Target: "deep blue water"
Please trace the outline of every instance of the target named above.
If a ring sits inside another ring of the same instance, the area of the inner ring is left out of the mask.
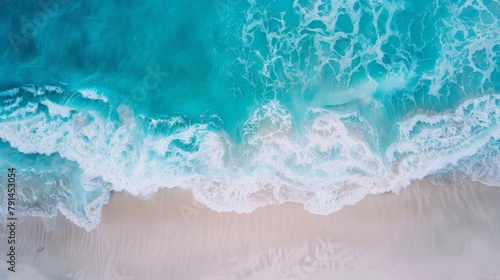
[[[294,201],[302,203],[312,213],[327,214],[360,200],[366,195],[400,190],[412,181],[427,177],[439,184],[459,183],[464,177],[493,186],[500,186],[500,3],[496,1],[416,1],[289,1],[226,0],[192,1],[72,1],[66,0],[18,1],[2,0],[0,4],[0,142],[1,168],[15,167],[18,175],[18,208],[21,215],[55,216],[60,211],[77,224],[90,229],[99,222],[101,209],[113,191],[126,191],[136,195],[147,195],[161,188],[179,187],[193,190],[196,199],[218,211],[250,211],[263,205]],[[0,193],[1,214],[6,215],[7,191],[3,189]],[[6,181],[6,172],[0,172],[0,181]]]

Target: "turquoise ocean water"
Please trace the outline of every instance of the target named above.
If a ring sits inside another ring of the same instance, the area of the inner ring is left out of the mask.
[[[101,209],[113,191],[125,191],[135,195],[148,195],[162,188],[182,188],[192,190],[197,200],[218,211],[247,212],[261,206],[291,201],[302,203],[309,212],[327,214],[358,201],[367,195],[401,190],[415,180],[427,177],[439,184],[458,183],[465,177],[492,186],[500,186],[500,2],[491,0],[372,0],[330,1],[276,0],[138,1],[1,0],[0,8],[0,168],[16,167],[18,214],[51,217],[60,212],[80,226],[90,229],[99,224]],[[6,217],[7,189],[0,188],[0,212]],[[6,182],[7,172],[0,172],[0,182]]]

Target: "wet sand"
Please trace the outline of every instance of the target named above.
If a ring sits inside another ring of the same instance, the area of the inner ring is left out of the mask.
[[[18,240],[16,273],[7,272],[5,261],[0,266],[0,279],[178,279],[182,280],[249,279],[292,279],[500,279],[500,189],[467,182],[457,186],[433,186],[427,181],[420,181],[397,194],[370,195],[358,203],[327,216],[314,215],[304,210],[302,205],[293,203],[263,207],[249,214],[217,213],[195,202],[189,192],[184,190],[163,190],[146,199],[134,197],[124,193],[115,193],[104,208],[101,223],[97,228],[89,232],[70,223],[62,217],[56,218],[55,226],[50,219],[30,218],[18,225],[15,236]],[[6,237],[6,228],[0,225],[0,234]],[[6,248],[6,242],[1,242],[2,256]]]

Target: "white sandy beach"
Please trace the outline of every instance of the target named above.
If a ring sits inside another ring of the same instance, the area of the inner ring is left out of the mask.
[[[325,216],[310,214],[299,204],[288,204],[261,208],[249,214],[218,213],[193,202],[190,192],[181,190],[162,190],[147,200],[116,192],[104,208],[101,225],[89,232],[70,223],[58,216],[54,230],[47,232],[41,218],[31,218],[18,225],[16,236],[19,241],[17,273],[7,272],[3,263],[0,279],[177,279],[181,280],[250,279],[299,279],[500,279],[500,189],[467,182],[459,186],[452,187],[434,186],[424,180],[415,184],[398,194],[371,195],[353,206],[344,207],[341,211]],[[6,230],[3,225],[0,232],[5,236]],[[0,244],[3,251],[6,244]]]

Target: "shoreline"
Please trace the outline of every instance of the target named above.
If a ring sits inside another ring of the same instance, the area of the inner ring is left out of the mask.
[[[6,273],[7,269],[0,265],[2,279],[159,279],[205,280],[226,279],[332,279],[389,279],[494,279],[500,279],[500,265],[494,261],[500,259],[500,218],[500,189],[470,182],[451,187],[435,186],[427,181],[419,181],[397,194],[392,193],[369,195],[358,203],[326,216],[308,213],[298,202],[266,206],[249,213],[237,214],[233,212],[219,213],[198,204],[188,190],[164,189],[145,199],[122,193],[114,193],[103,210],[101,224],[90,232],[73,224],[61,216],[57,217],[54,230],[47,232],[45,228],[51,223],[38,218],[28,218],[18,225],[17,234],[20,243],[18,251],[18,272]],[[0,234],[5,234],[6,228],[0,225]]]

